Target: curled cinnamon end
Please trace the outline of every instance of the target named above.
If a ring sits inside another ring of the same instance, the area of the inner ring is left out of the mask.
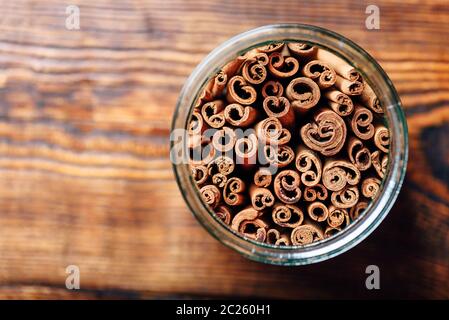
[[[362,183],[361,187],[361,191],[364,197],[374,199],[378,193],[380,189],[380,187],[381,181],[376,178],[372,177],[370,178],[366,178]]]
[[[274,191],[277,197],[283,202],[287,204],[293,204],[299,201],[301,197],[300,182],[300,178],[298,173],[293,170],[285,170],[278,173],[274,181]]]
[[[214,98],[221,95],[222,92],[226,85],[228,78],[227,74],[222,70],[222,71],[218,72],[214,78],[212,78],[208,85],[206,89],[210,94],[211,98]]]
[[[313,220],[319,222],[325,221],[328,217],[329,214],[328,209],[323,203],[319,202],[314,202],[310,204],[309,203],[308,209],[307,209],[309,217]]]
[[[266,143],[270,143],[274,144],[278,143],[278,139],[282,136],[282,124],[278,119],[273,117],[269,117],[261,121],[255,125],[255,130],[258,138],[261,142]]]
[[[278,118],[282,125],[286,127],[293,127],[295,123],[295,114],[293,110],[290,105],[290,103],[286,97],[267,96],[263,102],[263,107],[268,117],[273,117]]]
[[[266,238],[268,226],[263,220],[259,219],[261,212],[258,211],[252,208],[248,208],[238,212],[232,220],[231,227],[232,229],[241,233],[246,237],[257,241],[264,242]]]
[[[226,185],[227,181],[227,176],[220,173],[217,173],[212,176],[212,183],[217,186],[217,187],[222,188]]]
[[[214,209],[214,211],[216,216],[221,220],[227,225],[229,225],[231,221],[231,213],[229,209],[225,206],[221,205]]]
[[[196,183],[197,185],[201,185],[205,183],[206,182],[208,178],[208,174],[206,166],[202,165],[198,165],[196,166],[191,166],[191,171],[192,177]]]
[[[214,185],[206,185],[201,188],[200,191],[201,196],[204,202],[212,208],[214,208],[217,206],[221,199],[221,194],[219,189]]]
[[[273,209],[272,214],[272,218],[274,222],[278,225],[282,227],[289,228],[295,228],[303,223],[304,219],[304,214],[297,206],[291,205],[276,204]]]
[[[321,184],[317,184],[312,187],[306,187],[304,191],[304,200],[310,202],[317,200],[321,200],[322,201],[326,200],[328,196],[328,192],[326,188]]]
[[[343,208],[345,209],[350,208],[357,204],[357,203],[359,199],[359,192],[356,186],[346,186],[346,187],[339,191],[333,192],[331,195],[331,203],[337,208]]]
[[[317,60],[312,60],[305,65],[303,69],[303,73],[305,76],[310,78],[317,82],[318,86],[322,89],[328,88],[335,84],[336,80],[336,74],[332,67],[327,63],[323,61]]]
[[[360,216],[361,216],[364,211],[368,206],[368,203],[364,201],[361,201],[351,208],[349,214],[351,221],[355,221]]]
[[[384,178],[387,169],[388,163],[388,159],[387,155],[384,155],[381,160],[380,155],[380,151],[376,151],[371,154],[371,156],[372,164],[380,178]]]
[[[291,237],[291,243],[294,245],[305,245],[324,239],[324,236],[322,230],[318,227],[314,225],[308,224],[303,225],[299,226],[292,230]]]
[[[359,73],[357,70],[344,60],[336,55],[326,50],[322,49],[318,49],[316,52],[316,59],[326,61],[331,65],[338,75],[350,81],[355,81],[361,78]]]
[[[243,63],[247,60],[248,57],[246,55],[244,56],[239,56],[233,60],[229,62],[222,68],[221,72],[225,74],[226,75],[228,80],[232,78],[237,72],[241,67]]]
[[[346,209],[341,208],[337,208],[333,206],[329,206],[329,214],[327,220],[329,227],[334,228],[342,227],[347,226],[350,224],[350,220],[349,215]]]
[[[200,112],[196,111],[193,111],[191,117],[188,127],[188,134],[192,136],[198,136],[200,137],[207,127]]]
[[[223,197],[225,202],[229,205],[233,206],[237,206],[243,204],[245,201],[245,197],[242,193],[244,192],[246,187],[245,184],[240,178],[233,177],[229,179],[228,180],[223,191]]]
[[[323,176],[322,178],[323,184],[328,190],[333,191],[339,191],[343,189],[347,184],[353,186],[360,182],[361,176],[360,171],[351,163],[347,161],[343,160],[327,160],[324,166],[323,171]]]
[[[277,166],[277,168],[283,168],[287,166],[294,160],[295,154],[293,150],[289,146],[283,145],[265,145],[264,148],[264,156],[267,162],[274,166]]]
[[[267,81],[263,86],[261,91],[262,93],[263,98],[265,98],[269,96],[273,96],[280,97],[283,95],[283,91],[284,91],[282,84],[278,81],[270,80],[272,81]]]
[[[233,172],[235,168],[235,163],[232,158],[225,156],[216,156],[215,159],[208,163],[207,166],[209,176],[213,176],[217,173],[221,173],[223,175],[227,176]]]
[[[222,128],[225,123],[225,118],[223,113],[224,105],[223,101],[219,100],[215,100],[204,104],[202,108],[201,109],[201,114],[204,120],[210,127],[215,128]]]
[[[245,80],[249,83],[255,85],[261,84],[266,79],[267,75],[267,71],[263,63],[268,60],[267,54],[261,54],[266,57],[266,61],[263,57],[260,61],[255,58],[248,59],[243,65],[242,70],[242,75]]]
[[[261,211],[274,205],[275,198],[269,189],[265,188],[258,187],[254,185],[253,184],[250,188],[249,192],[252,206],[257,210]]]
[[[299,147],[297,151],[296,161],[295,163],[296,167],[301,174],[301,182],[306,186],[313,186],[318,184],[321,180],[322,168],[321,160],[316,153],[310,150],[303,147]]]
[[[236,140],[235,147],[236,160],[236,164],[239,164],[246,168],[248,168],[256,164],[257,162],[258,144],[258,140],[255,134],[252,133],[245,137],[240,138]]]
[[[290,240],[288,236],[289,235],[282,234],[276,229],[271,229],[267,231],[267,240],[266,240],[268,244],[280,246],[289,246],[290,244]]]
[[[304,77],[300,77],[292,80],[289,84],[286,89],[286,94],[291,103],[292,107],[300,112],[304,112],[314,107],[319,101],[321,95],[320,90],[317,84],[312,80],[308,78]]]
[[[373,119],[373,113],[368,109],[358,105],[355,108],[355,110],[351,120],[351,126],[355,135],[359,138],[363,140],[367,140],[373,137],[375,131],[374,127],[372,123]]]
[[[285,128],[283,128],[281,132],[281,134],[277,141],[277,144],[280,145],[284,145],[290,142],[291,136],[291,134],[289,130]]]
[[[262,168],[257,171],[256,172],[254,176],[254,184],[259,187],[265,187],[263,188],[269,187],[272,181],[272,175],[270,171],[266,169]]]
[[[229,103],[237,103],[243,105],[249,105],[253,104],[256,100],[257,94],[255,90],[252,86],[247,84],[245,79],[241,76],[234,76],[228,81],[227,88],[227,92],[226,96]]]
[[[282,50],[284,46],[284,43],[280,42],[274,42],[261,47],[257,48],[257,52],[258,51],[262,53],[266,53],[268,54],[270,53],[283,51]]]
[[[293,57],[285,57],[279,52],[272,52],[269,57],[268,69],[270,73],[276,77],[281,78],[286,78],[291,77],[297,73],[299,69],[299,63],[297,59]]]
[[[236,135],[234,130],[228,127],[224,127],[215,132],[212,137],[212,142],[211,142],[214,148],[219,152],[224,153],[228,152],[234,148],[236,141]]]
[[[351,137],[348,142],[347,149],[350,161],[361,171],[364,171],[371,167],[371,154],[368,148],[364,147],[363,143],[358,139],[354,137]]]
[[[314,122],[305,124],[301,129],[300,133],[303,141],[309,148],[320,153],[325,156],[331,156],[337,154],[343,146],[346,139],[347,129],[344,120],[336,113],[330,110],[323,110],[314,116]]]
[[[334,228],[329,226],[325,229],[324,234],[324,238],[329,238],[335,235],[342,230],[340,229],[342,228],[338,227]]]
[[[331,89],[333,90],[329,90],[324,93],[325,96],[328,100],[329,105],[332,109],[335,112],[339,115],[343,117],[347,116],[351,114],[354,108],[354,106],[351,98],[347,95],[335,89]]]
[[[256,109],[250,106],[243,106],[237,103],[233,103],[226,106],[224,113],[224,119],[230,124],[237,127],[245,127],[249,126],[254,123],[257,118],[257,113]]]
[[[288,48],[292,54],[297,56],[301,58],[310,58],[314,56],[316,54],[317,48],[306,43],[293,43],[293,42],[287,44]]]
[[[385,127],[381,125],[377,126],[376,125],[374,136],[374,142],[377,148],[383,152],[388,154],[388,149],[390,142],[389,130]]]
[[[370,86],[366,83],[365,84],[364,89],[361,94],[360,98],[364,105],[368,107],[373,111],[377,113],[383,113],[383,110],[379,100],[374,92]]]
[[[336,89],[337,88],[342,92],[346,94],[351,96],[360,95],[363,91],[364,87],[364,83],[360,81],[351,81],[337,75],[335,85]]]

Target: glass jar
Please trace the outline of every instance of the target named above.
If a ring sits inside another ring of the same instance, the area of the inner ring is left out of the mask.
[[[187,128],[192,109],[202,88],[220,69],[223,65],[252,48],[279,41],[294,41],[307,42],[326,49],[345,59],[359,71],[377,95],[384,110],[391,136],[388,168],[378,195],[358,219],[332,237],[308,245],[281,247],[253,241],[232,230],[213,214],[207,205],[203,203],[198,189],[192,178],[188,163],[182,159],[187,144],[181,144],[184,149],[180,152],[174,152],[175,146],[180,140],[171,139],[171,157],[178,185],[185,200],[193,214],[206,229],[221,242],[250,259],[266,263],[284,265],[300,265],[314,263],[328,259],[349,250],[368,236],[388,214],[398,195],[405,175],[408,155],[408,141],[406,121],[398,95],[390,79],[376,61],[365,51],[347,38],[328,30],[314,26],[298,24],[278,24],[265,26],[242,33],[223,43],[209,54],[195,69],[186,82],[181,92],[173,118],[172,130]]]

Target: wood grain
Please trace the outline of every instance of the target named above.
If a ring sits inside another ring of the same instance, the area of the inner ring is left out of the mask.
[[[449,145],[449,52],[446,47],[449,31],[449,7],[446,1],[375,1],[381,11],[381,30],[369,31],[365,27],[367,1],[210,1],[112,1],[0,0],[0,200],[0,298],[119,298],[208,297],[339,298],[359,297],[376,298],[449,298]],[[397,203],[389,216],[369,238],[351,251],[331,260],[315,265],[293,268],[264,265],[249,261],[226,248],[206,233],[189,212],[177,188],[168,159],[170,122],[178,94],[185,79],[204,56],[221,42],[236,34],[257,26],[281,22],[298,22],[319,25],[341,33],[361,45],[380,62],[398,89],[406,111],[410,133],[410,159],[406,181]],[[76,263],[81,269],[81,291],[65,290],[65,266]],[[379,265],[381,272],[381,291],[365,290],[365,267],[371,264]],[[64,27],[66,5],[79,5],[81,12],[81,30],[69,31]]]

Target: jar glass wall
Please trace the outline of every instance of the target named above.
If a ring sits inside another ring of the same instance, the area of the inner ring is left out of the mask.
[[[185,136],[171,139],[171,158],[178,185],[185,200],[193,214],[210,233],[223,243],[251,259],[266,263],[286,265],[294,265],[309,264],[327,259],[348,250],[364,239],[376,228],[389,212],[398,195],[405,175],[408,153],[407,125],[400,100],[392,83],[383,70],[371,56],[353,42],[340,35],[325,29],[309,25],[291,24],[265,26],[240,34],[225,42],[210,53],[195,69],[186,82],[181,92],[173,118],[172,131],[187,128],[191,113],[198,96],[204,86],[220,69],[223,65],[249,50],[271,42],[290,41],[309,42],[314,45],[333,52],[347,61],[359,71],[374,91],[383,107],[390,132],[390,147],[388,168],[379,194],[358,219],[332,237],[304,246],[293,246],[283,247],[266,244],[247,239],[227,226],[211,212],[210,208],[204,204],[197,187],[191,176],[189,165],[182,156],[188,154]]]

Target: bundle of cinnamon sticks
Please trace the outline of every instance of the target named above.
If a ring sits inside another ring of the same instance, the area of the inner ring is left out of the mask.
[[[333,236],[359,217],[379,192],[388,165],[389,134],[382,108],[374,92],[358,71],[342,58],[322,48],[307,43],[283,42],[269,44],[249,51],[226,64],[205,86],[197,99],[188,128],[188,143],[192,176],[198,187],[203,200],[223,223],[246,238],[279,246],[304,245]]]

